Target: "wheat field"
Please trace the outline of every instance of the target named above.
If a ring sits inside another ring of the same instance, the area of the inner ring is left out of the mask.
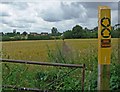
[[[74,54],[77,50],[79,52],[83,52],[87,49],[95,48],[97,50],[98,43],[97,39],[69,39],[64,41],[60,40],[41,40],[37,41],[39,40],[31,41],[19,41],[3,42],[2,45],[2,51],[3,53],[2,58],[23,60],[41,61],[47,61],[48,53],[49,50],[55,51],[57,47],[62,48],[60,47],[64,48],[64,46],[67,46],[67,48],[64,49],[67,49],[68,47],[68,51],[69,49],[73,51],[74,51]],[[112,43],[113,49],[116,44],[117,46],[118,40],[118,39],[112,39]],[[73,54],[72,52],[71,54]]]

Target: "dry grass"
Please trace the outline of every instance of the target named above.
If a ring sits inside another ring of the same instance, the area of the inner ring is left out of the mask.
[[[40,40],[38,41],[19,41],[3,42],[2,44],[3,58],[15,59],[26,60],[41,61],[47,61],[48,48],[49,46],[50,50],[57,50],[55,49],[59,47],[57,46],[63,46],[63,41],[61,40],[53,41],[55,40]],[[97,39],[76,39],[72,40],[74,39],[68,39],[70,40],[65,40],[65,45],[64,43],[65,48],[67,47],[69,51],[71,49],[72,51],[83,52],[87,49],[93,48],[93,46],[96,50],[97,48]],[[112,44],[113,46],[119,42],[117,42],[118,40],[116,39],[112,39]]]

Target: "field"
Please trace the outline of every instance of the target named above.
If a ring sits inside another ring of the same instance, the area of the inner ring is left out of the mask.
[[[2,44],[3,56],[1,57],[6,58],[13,59],[28,60],[43,61],[47,61],[47,58],[45,58],[49,56],[47,56],[49,48],[51,50],[56,50],[57,47],[62,48],[60,47],[64,48],[66,44],[67,46],[67,48],[74,51],[79,51],[77,52],[83,51],[87,49],[90,49],[95,48],[97,51],[97,39],[78,39],[76,40],[65,40],[65,45],[64,42],[62,40],[58,40],[56,41],[52,40],[48,40],[32,41],[19,41],[3,42]],[[118,43],[116,38],[112,40],[112,45],[116,45]]]
[[[2,52],[2,58],[10,59],[23,60],[39,61],[46,62],[51,62],[68,63],[72,63],[81,64],[85,63],[86,65],[86,70],[85,89],[88,90],[95,90],[97,85],[97,59],[97,48],[98,44],[97,39],[73,39],[69,40],[69,39],[64,41],[60,40],[53,40],[25,41],[19,41],[3,42],[2,45],[3,54]],[[41,67],[29,65],[13,64],[5,63],[7,64],[3,64],[3,84],[11,84],[19,86],[35,87],[44,89],[43,85],[46,85],[38,79],[42,78],[41,77],[41,75],[44,75],[43,79],[44,78],[46,78],[44,81],[47,85],[48,79],[54,80],[54,77],[61,75],[61,73],[68,71],[68,69],[61,68],[62,69],[58,70],[60,68],[55,68],[51,67],[52,68],[45,67]],[[111,73],[113,74],[111,78],[111,89],[116,89],[120,87],[118,79],[120,78],[118,77],[116,78],[117,65],[118,57],[118,39],[112,39],[112,58],[111,63],[112,61],[111,69],[112,69]],[[82,77],[78,73],[79,70],[77,70],[77,71],[73,73],[75,75],[74,77],[71,75],[64,79],[62,83],[61,83],[63,86],[58,85],[58,82],[49,88],[46,89],[58,90],[65,89],[65,90],[78,89],[82,89],[77,85],[81,83],[77,80]],[[40,82],[42,85],[37,86]],[[45,74],[41,71],[47,72]],[[118,83],[115,82],[113,81],[118,81]],[[73,80],[75,84],[72,83]],[[19,82],[18,79],[15,78],[19,78]],[[12,72],[10,71],[11,69],[12,71]],[[80,76],[79,78],[77,77]],[[69,84],[68,82],[69,80]]]

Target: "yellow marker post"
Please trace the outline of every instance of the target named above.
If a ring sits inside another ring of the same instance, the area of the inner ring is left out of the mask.
[[[109,90],[110,73],[110,67],[111,51],[111,11],[109,7],[107,6],[99,6],[98,9],[98,20],[99,18],[98,23],[98,90]]]

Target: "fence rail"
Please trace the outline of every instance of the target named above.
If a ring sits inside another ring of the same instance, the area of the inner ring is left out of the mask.
[[[36,88],[29,88],[23,87],[19,87],[12,85],[4,85],[1,87],[6,88],[11,88],[17,90],[32,91],[39,92],[50,92],[47,90],[43,90]]]
[[[83,65],[73,64],[66,64],[58,63],[54,63],[42,62],[30,61],[20,60],[16,60],[4,59],[0,59],[0,61],[4,62],[17,63],[31,64],[38,65],[43,65],[50,66],[54,66],[67,67],[79,68],[83,68],[84,67],[84,63]]]
[[[85,64],[80,65],[78,64],[69,64],[55,63],[42,62],[30,61],[22,60],[18,60],[4,59],[0,59],[0,61],[4,62],[15,63],[29,64],[38,65],[52,66],[63,67],[76,68],[82,68],[83,69],[82,72],[82,84],[81,82],[82,86],[82,92],[84,91],[84,81],[85,77],[84,79],[85,75]],[[19,90],[17,89],[21,90],[25,90],[27,91],[30,90],[28,91],[32,90],[30,91],[34,90],[42,92],[41,91],[40,89],[28,88],[23,87],[19,88],[15,87],[17,86],[5,85],[7,86],[3,85],[2,87],[7,88],[11,88]]]

